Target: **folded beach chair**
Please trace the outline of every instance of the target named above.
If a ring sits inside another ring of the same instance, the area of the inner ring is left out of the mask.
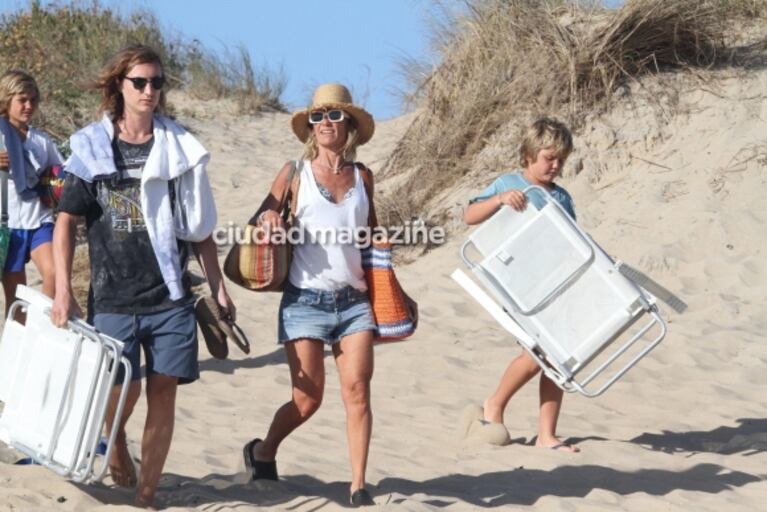
[[[461,248],[461,258],[471,270],[475,280],[459,269],[451,276],[506,329],[510,332],[538,363],[546,375],[565,391],[577,391],[589,397],[599,396],[661,342],[666,333],[666,326],[657,309],[654,296],[626,276],[643,277],[636,282],[650,282],[646,276],[612,259],[578,226],[558,203],[541,187],[529,187],[524,191],[530,200],[523,213],[504,206],[474,231]],[[684,303],[673,297],[666,297],[678,301],[675,306],[683,310]]]
[[[36,462],[73,481],[88,483],[100,480],[105,475],[116,432],[116,428],[107,442],[106,452],[98,466],[96,456],[105,420],[108,400],[120,367],[124,368],[126,381],[130,381],[131,369],[128,360],[122,355],[123,343],[98,332],[82,320],[71,320],[66,328],[56,328],[50,320],[51,299],[37,291],[24,286],[17,286],[17,299],[10,308],[0,343],[0,401],[4,405],[0,419],[0,440],[30,457]],[[119,422],[129,387],[123,385],[115,420]],[[26,325],[20,324],[12,319],[18,309],[26,312]]]

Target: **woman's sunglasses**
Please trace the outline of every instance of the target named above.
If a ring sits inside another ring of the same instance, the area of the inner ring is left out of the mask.
[[[155,90],[161,90],[165,83],[165,76],[158,76],[150,78],[138,77],[127,77],[126,75],[125,79],[131,81],[135,90],[139,91],[143,91],[148,83],[151,83],[152,88]]]
[[[333,109],[326,112],[322,111],[314,111],[310,112],[309,117],[309,124],[318,124],[322,123],[323,119],[327,117],[330,122],[337,123],[343,121],[345,117],[345,111],[338,109]]]

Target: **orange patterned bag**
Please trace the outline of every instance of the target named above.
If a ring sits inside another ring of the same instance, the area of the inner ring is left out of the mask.
[[[392,265],[392,247],[390,243],[379,243],[373,242],[370,246],[362,251],[362,261],[370,300],[377,326],[376,341],[391,341],[402,340],[412,335],[417,327],[418,317],[418,311],[417,304],[404,293],[394,273]]]

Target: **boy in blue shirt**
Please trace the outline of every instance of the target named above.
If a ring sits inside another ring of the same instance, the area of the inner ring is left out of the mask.
[[[501,176],[478,196],[471,200],[464,213],[464,221],[471,226],[489,219],[503,204],[508,205],[517,211],[523,211],[527,205],[527,199],[522,190],[531,185],[537,185],[547,190],[575,220],[572,198],[567,191],[553,182],[559,176],[565,161],[573,149],[572,136],[569,130],[564,124],[549,118],[541,118],[534,122],[528,129],[520,147],[519,156],[522,170]],[[484,420],[503,424],[504,411],[511,397],[540,371],[540,367],[525,350],[508,365],[495,392],[484,401]],[[543,373],[540,380],[540,414],[536,446],[578,453],[579,448],[561,441],[556,435],[556,427],[564,392]],[[535,196],[532,200],[535,204],[540,199]]]

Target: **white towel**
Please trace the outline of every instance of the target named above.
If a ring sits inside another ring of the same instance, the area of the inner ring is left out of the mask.
[[[217,221],[215,204],[205,168],[210,156],[201,144],[181,126],[166,117],[154,116],[154,142],[142,172],[141,187],[141,203],[148,234],[164,280],[169,290],[171,299],[177,300],[183,297],[183,288],[181,284],[182,273],[176,239],[195,242],[202,241],[212,233]],[[70,142],[72,154],[65,164],[65,170],[89,182],[110,177],[117,173],[112,147],[114,128],[110,119],[105,115],[102,121],[91,124],[72,135]],[[171,204],[167,181],[176,179],[176,192],[175,211],[171,211]]]

